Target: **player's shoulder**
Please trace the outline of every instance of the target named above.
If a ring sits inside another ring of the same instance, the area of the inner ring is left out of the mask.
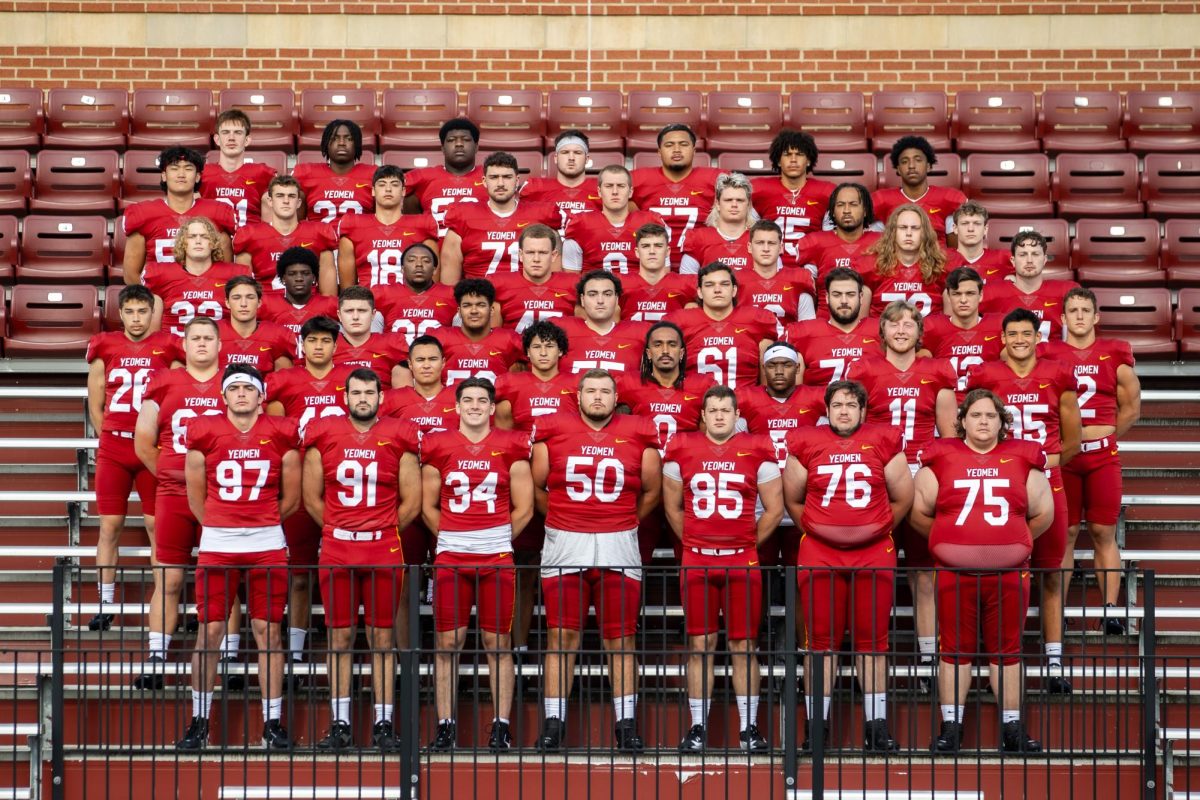
[[[316,162],[297,163],[291,171],[291,175],[298,181],[312,180],[320,178],[329,171],[326,163]]]
[[[294,447],[299,435],[299,429],[298,420],[285,416],[272,416],[264,414],[259,419],[261,424],[272,433],[278,443],[285,445],[290,444]]]
[[[664,445],[664,460],[678,463],[685,462],[690,458],[700,454],[707,441],[702,433],[695,431],[678,431],[669,436]]]
[[[532,435],[530,431],[520,430],[504,430],[494,429],[491,435],[495,437],[495,442],[513,460],[525,460],[529,458],[532,445]]]
[[[811,448],[818,447],[828,439],[830,430],[827,425],[817,427],[803,427],[790,430],[785,437],[785,444],[789,453],[803,459]]]
[[[918,451],[917,460],[920,466],[936,469],[946,458],[953,456],[961,450],[961,439],[937,439]]]
[[[955,386],[957,382],[957,376],[948,359],[933,357],[923,357],[917,359],[914,365],[914,369],[933,380],[938,381],[951,387]]]
[[[1117,362],[1118,366],[1123,365],[1133,367],[1135,364],[1135,359],[1130,342],[1124,339],[1108,338],[1099,338],[1096,342],[1103,347],[1106,354],[1114,358]]]
[[[902,429],[888,425],[869,423],[862,426],[857,435],[865,444],[882,448],[888,454],[888,458],[903,451],[904,441]]]
[[[1041,446],[1036,442],[1014,437],[1010,435],[995,448],[998,457],[1018,457],[1027,462],[1029,469],[1044,469],[1046,464],[1046,456]]]
[[[773,462],[777,461],[776,445],[769,435],[758,433],[741,432],[734,436],[737,456],[742,457],[749,456],[758,461],[768,461]]]
[[[120,331],[101,331],[92,335],[89,340],[85,360],[90,363],[95,360],[108,358],[118,345],[114,337],[119,336],[124,337]]]
[[[182,421],[186,428],[187,441],[189,445],[202,444],[209,439],[229,432],[234,429],[224,413],[215,415],[208,414],[196,416]],[[260,420],[268,417],[264,414]]]

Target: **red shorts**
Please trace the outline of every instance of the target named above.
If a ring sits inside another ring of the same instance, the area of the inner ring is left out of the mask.
[[[200,542],[201,527],[191,513],[186,496],[173,494],[158,493],[156,497],[155,514],[155,529],[153,553],[154,561],[159,564],[185,566],[193,563],[192,551]]]
[[[318,564],[322,537],[321,529],[302,506],[282,522],[282,526],[289,553],[289,563],[294,566],[310,567]]]
[[[535,511],[531,520],[516,538],[511,542],[514,552],[540,554],[545,538],[545,523],[544,516]]]
[[[335,538],[329,533],[322,540],[318,576],[325,612],[326,626],[333,628],[348,628],[355,624],[361,603],[365,625],[376,627],[392,627],[404,573],[399,535],[395,531],[378,541],[356,542]]]
[[[849,620],[851,635],[850,650],[885,652],[889,649],[889,627],[893,606],[894,571],[897,562],[894,543],[889,535],[861,547],[850,549],[837,549],[808,534],[801,539],[799,551],[800,569],[798,574],[799,600],[809,639],[806,649],[817,651],[832,651],[835,639],[839,645]]]
[[[1049,470],[1048,478],[1052,491],[1054,510],[1054,518],[1049,528],[1034,540],[1030,566],[1035,569],[1061,569],[1066,547],[1068,520],[1067,502],[1063,484],[1062,470],[1056,467]]]
[[[196,575],[197,615],[201,623],[226,620],[237,597],[243,573],[247,575],[248,595],[247,600],[250,619],[277,623],[282,622],[288,594],[288,554],[286,548],[268,551],[244,553],[200,553]]]
[[[609,640],[636,635],[641,609],[641,581],[628,577],[618,570],[591,568],[582,571],[570,572],[542,579],[542,586],[547,628],[555,629],[583,630],[589,608],[594,604],[602,639]]]
[[[1083,518],[1094,524],[1115,525],[1119,518],[1123,486],[1121,465],[1114,435],[1096,442],[1104,446],[1090,452],[1077,454],[1062,470],[1062,478],[1067,505],[1067,518],[1069,526],[1077,526]]]
[[[417,519],[404,529],[400,533],[404,563],[408,565],[424,565],[428,562],[432,553],[434,538],[421,520]]]
[[[514,615],[516,574],[511,553],[493,554],[472,554],[441,552],[434,559],[434,610],[435,630],[442,632],[467,627],[472,606],[476,606],[476,614],[480,629],[489,633],[510,634]]]
[[[681,591],[685,616],[686,633],[691,637],[714,633],[719,630],[719,614],[724,613],[727,639],[735,641],[756,639],[762,615],[762,570],[757,564],[757,553],[753,548],[734,555],[719,556],[696,553],[692,548],[684,548],[681,575]]]
[[[136,487],[145,515],[154,517],[156,483],[154,474],[150,472],[135,454],[133,440],[110,432],[101,434],[96,459],[95,485],[97,509],[101,516],[113,515],[122,516],[127,515],[130,492]]]
[[[939,570],[936,577],[939,636],[938,650],[942,661],[954,664],[969,664],[977,650],[982,622],[983,650],[990,662],[1004,665],[1018,663],[1022,650],[1022,634],[1029,605],[1030,575],[1027,571],[1008,571],[1001,573],[961,573]]]

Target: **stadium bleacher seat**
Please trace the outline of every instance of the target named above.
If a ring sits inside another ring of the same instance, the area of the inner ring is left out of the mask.
[[[102,321],[104,329],[110,331],[118,331],[124,329],[120,318],[118,301],[120,292],[124,289],[124,284],[114,283],[105,287],[103,296]]]
[[[1126,150],[1126,143],[1121,137],[1123,107],[1120,93],[1116,91],[1048,90],[1042,92],[1039,115],[1039,131],[1044,152],[1049,154],[1119,152]]]
[[[1071,220],[1090,216],[1113,217],[1134,217],[1143,215],[1144,208],[1139,195],[1138,158],[1133,153],[1091,153],[1087,154],[1061,154],[1056,159],[1056,170],[1052,178],[1052,190],[1058,216]]]
[[[545,158],[540,151],[507,151],[516,158],[518,165],[518,172],[522,179],[534,177],[544,177],[546,173],[546,167]],[[481,149],[478,153],[478,161],[481,165],[490,153],[499,151],[486,151]]]
[[[47,130],[43,140],[43,147],[65,149],[125,149],[129,130],[129,99],[126,89],[89,87],[85,88],[52,88],[48,93],[46,107]]]
[[[382,98],[380,145],[382,150],[426,150],[437,144],[438,130],[445,121],[459,116],[459,103],[457,91],[451,88],[400,88],[385,90]]]
[[[131,129],[128,141],[129,147],[159,150],[171,145],[181,145],[202,151],[211,144],[215,118],[215,106],[212,93],[209,89],[134,89],[131,100]]]
[[[707,93],[706,106],[707,149],[709,153],[737,152],[759,154],[767,152],[782,123],[782,104],[780,95],[774,91],[746,92],[715,91]]]
[[[1071,241],[1068,221],[1060,219],[1005,218],[989,220],[987,246],[1011,251],[1012,241],[1016,234],[1026,230],[1034,230],[1042,234],[1047,240],[1048,245],[1046,277],[1058,279],[1073,279],[1074,275],[1070,268]]]
[[[45,150],[39,153],[34,186],[35,191],[29,207],[32,212],[71,213],[101,213],[111,216],[114,212],[119,191],[120,155],[114,150],[88,150],[66,151]]]
[[[540,89],[474,89],[467,92],[467,115],[480,129],[480,148],[497,151],[535,150],[542,153],[545,130],[545,121],[543,115],[543,98]]]
[[[943,91],[881,91],[873,94],[868,108],[867,121],[872,148],[878,154],[888,153],[895,142],[905,135],[919,135],[928,140],[935,152],[949,152],[952,148],[949,133],[949,120],[947,99]]]
[[[985,206],[991,216],[1040,217],[1053,215],[1054,209],[1051,197],[1049,159],[1042,153],[1020,153],[996,154],[975,152],[967,157],[962,187],[964,194]]]
[[[19,227],[18,218],[11,216],[0,216],[0,283],[7,285],[13,283],[16,267],[19,260]],[[0,303],[1,307],[5,303]]]
[[[134,203],[161,198],[163,194],[161,187],[161,171],[158,166],[158,152],[145,150],[129,150],[124,154],[121,173],[121,195],[118,206],[123,210]]]
[[[1072,265],[1081,283],[1087,286],[1163,286],[1167,278],[1159,264],[1160,239],[1159,224],[1156,220],[1143,218],[1128,219],[1081,219],[1075,223],[1075,235],[1072,241]]]
[[[1034,93],[1027,91],[982,90],[982,91],[957,91],[950,124],[950,134],[957,152],[964,155],[978,153],[1010,154],[1039,152],[1041,146],[1037,136],[1037,108]]]
[[[279,150],[269,151],[250,151],[245,154],[246,162],[268,164],[278,175],[288,174],[288,154]],[[220,154],[219,150],[211,150],[206,153],[206,163],[218,163]]]
[[[107,270],[107,281],[111,284],[124,285],[123,259],[126,243],[126,238],[121,220],[117,219],[113,227],[111,246],[111,260]]]
[[[724,152],[717,157],[716,166],[725,171],[735,171],[751,176],[759,176],[772,174],[772,168],[770,160],[764,156],[759,154],[728,152]]]
[[[17,271],[17,279],[22,282],[33,281],[68,282],[83,281],[101,283],[110,263],[110,249],[106,218],[99,216],[67,217],[43,215],[31,215],[24,220],[21,241],[21,259]]]
[[[295,162],[297,165],[307,163],[326,163],[325,157],[317,150],[302,150],[296,156]],[[373,164],[377,163],[376,155],[373,149],[364,148],[360,162],[367,164]]]
[[[1123,131],[1130,150],[1139,154],[1154,152],[1181,152],[1200,153],[1200,91],[1188,91],[1132,91],[1127,94]]]
[[[1166,272],[1168,284],[1173,287],[1200,287],[1200,220],[1175,219],[1165,222],[1160,252],[1160,261],[1162,269]]]
[[[645,167],[662,167],[662,162],[658,152],[640,152],[633,155],[632,161],[634,169]],[[713,159],[707,152],[701,151],[696,151],[694,157],[693,166],[700,167],[707,167],[713,165]]]
[[[931,166],[928,173],[928,182],[932,185],[958,189],[962,187],[962,159],[958,154],[946,152],[936,152],[937,163]],[[883,188],[888,187],[897,187],[901,185],[901,180],[885,155],[882,160],[883,167],[880,173],[879,187]]]
[[[1146,205],[1146,214],[1159,219],[1166,219],[1174,217],[1200,217],[1200,154],[1151,153],[1144,156],[1141,178],[1141,196]]]
[[[626,152],[633,154],[656,151],[658,130],[669,124],[680,123],[689,125],[697,137],[696,147],[701,150],[705,148],[706,130],[703,123],[703,97],[698,91],[662,91],[634,90],[629,93],[627,100],[627,127]]]
[[[879,185],[878,161],[874,154],[862,152],[858,153],[846,153],[820,154],[818,161],[812,172],[813,177],[830,181],[836,184],[845,182],[858,183],[873,192]]]
[[[375,89],[327,89],[307,88],[302,92],[299,113],[299,125],[298,146],[300,150],[319,150],[324,129],[328,123],[335,119],[350,119],[362,128],[364,149],[375,150],[378,146],[378,137],[380,130],[380,115]]]
[[[236,107],[248,115],[252,126],[249,148],[253,150],[283,150],[289,153],[295,152],[295,138],[298,132],[298,114],[296,109],[294,92],[290,89],[273,89],[256,88],[252,89],[224,89],[220,92],[219,103],[220,112]]]
[[[1182,288],[1178,295],[1178,305],[1175,316],[1175,335],[1179,344],[1181,355],[1186,356],[1200,355],[1200,288]]]
[[[0,150],[0,212],[23,214],[27,209],[27,203],[32,184],[29,152],[18,149],[12,150]]]
[[[1101,287],[1093,290],[1096,295],[1100,316],[1097,329],[1100,336],[1123,339],[1131,344],[1135,358],[1174,358],[1177,353],[1177,346],[1173,336],[1172,304],[1170,293],[1166,288],[1139,288],[1135,290]]]
[[[819,152],[860,153],[867,151],[869,142],[866,125],[865,99],[860,92],[814,92],[798,91],[790,94],[785,126],[809,133],[817,144]]]
[[[96,289],[91,286],[53,285],[55,286],[18,284],[12,290],[8,332],[5,342],[5,353],[11,357],[62,357],[79,358],[85,352],[89,338],[100,330],[100,311]]]
[[[31,151],[40,148],[45,127],[45,121],[42,90],[38,88],[22,88],[0,87],[0,148],[23,148]]]
[[[624,113],[624,94],[614,90],[553,90],[548,93],[546,109],[547,128],[544,142],[546,153],[552,152],[554,139],[563,129],[579,129],[589,137],[589,152],[602,151],[624,151],[626,128]]]
[[[443,164],[443,153],[439,150],[410,151],[406,150],[391,150],[383,153],[379,164],[397,166],[405,170],[439,165]]]

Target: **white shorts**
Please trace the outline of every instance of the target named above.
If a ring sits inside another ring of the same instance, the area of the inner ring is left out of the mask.
[[[617,532],[592,533],[565,531],[546,526],[546,534],[541,557],[541,577],[548,578],[592,568],[611,569],[622,572],[626,577],[640,581],[642,577],[641,560],[637,529]]]
[[[282,525],[237,528],[213,526],[203,526],[198,550],[202,553],[239,553],[262,552],[285,549],[287,545]]]

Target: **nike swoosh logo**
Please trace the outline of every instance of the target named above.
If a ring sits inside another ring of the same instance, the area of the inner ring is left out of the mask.
[[[749,329],[745,328],[735,328],[735,334],[740,334],[745,332]]]
[[[264,347],[261,346],[258,348],[259,352],[269,352],[272,348],[268,346]]]
[[[667,297],[670,298],[674,298],[680,296],[680,293],[676,293],[668,292]]]
[[[336,386],[334,391],[343,391],[345,390],[345,386]]]
[[[1039,388],[1043,389],[1047,388],[1052,384],[1047,383],[1045,384],[1039,384]]]
[[[628,348],[633,346],[632,343],[618,343],[618,346],[617,344],[618,349],[628,349]]]
[[[474,183],[474,186],[479,187],[483,186],[485,184],[481,181]]]
[[[356,183],[355,186],[357,188],[366,188],[370,186],[372,184],[368,183]]]
[[[560,298],[568,296],[569,293],[561,292],[555,292],[554,295],[555,298]]]
[[[995,340],[999,338],[998,336],[985,336],[984,339],[985,342],[989,342]]]
[[[451,407],[449,408],[444,408],[442,409],[442,413],[449,413],[455,411],[455,407]]]
[[[782,290],[783,291],[791,291],[794,287],[789,285],[785,285]]]
[[[373,353],[372,352],[372,357],[375,358],[381,358],[385,356],[385,354]]]
[[[873,446],[868,444],[863,444],[861,447],[862,450],[866,450],[873,449]]]
[[[628,442],[628,440],[618,438],[614,440],[616,444],[620,444]]]
[[[1058,493],[1063,491],[1063,487],[1053,487],[1053,491],[1054,493]]]
[[[921,379],[920,382],[921,385],[926,385],[931,383],[934,381],[927,379]]]
[[[930,215],[938,213],[941,209],[939,208],[931,208],[927,211]]]
[[[802,409],[797,413],[801,414],[805,414],[810,413],[811,409]]]
[[[1115,457],[1116,456],[1117,456],[1119,451],[1115,449],[1110,451],[1110,455]]]
[[[269,440],[259,440],[259,444],[262,445],[266,445],[271,443],[271,440],[267,439]]]
[[[805,203],[809,206],[814,206],[819,204],[819,201],[814,201],[810,200]]]
[[[530,224],[529,222],[518,222],[516,226],[516,227],[521,228],[523,228]]]
[[[1099,356],[1099,361],[1103,361],[1107,360],[1112,357],[1107,355],[1106,355],[1103,355]]]
[[[244,180],[244,184],[247,185],[254,185],[257,181],[252,179],[250,180]]]
[[[573,390],[567,389],[562,389],[561,392],[562,395],[570,395],[574,393]]]
[[[377,446],[386,446],[390,444],[390,442],[388,441],[379,441],[378,443],[377,441]]]
[[[685,402],[692,401],[699,398],[697,397],[699,396],[690,396],[685,394],[684,396],[684,400]]]
[[[690,194],[692,196],[698,196],[704,194],[704,193],[703,189],[699,191],[691,191]]]
[[[1048,302],[1044,302],[1044,307],[1049,308],[1056,306],[1059,303],[1056,301],[1050,301]]]
[[[867,344],[876,342],[876,340],[872,338],[862,339],[862,344]]]
[[[166,351],[160,350],[152,350],[152,355],[161,355],[166,353]]]
[[[300,247],[306,248],[311,246],[315,243],[311,241],[307,242],[303,242],[303,240],[300,244]]]
[[[447,303],[441,302],[436,302],[435,300],[435,307],[444,307],[450,304]]]
[[[752,454],[751,452],[743,452],[739,451],[738,453],[737,451],[737,457],[744,457],[748,456]]]
[[[494,456],[499,456],[503,455],[503,451],[491,451],[491,456],[496,457]]]
[[[1014,459],[1008,458],[1010,459],[1001,458],[999,463],[1004,464],[1009,463]]]
[[[502,351],[489,351],[489,356],[497,356],[502,354]]]
[[[891,553],[894,552],[894,547],[889,547],[885,549],[887,553]]]
[[[225,286],[226,285],[224,282],[214,283],[215,288],[220,288]]]
[[[1001,271],[998,269],[989,269],[987,270],[986,270],[985,274],[989,276],[997,273]]]
[[[404,237],[411,236],[415,234],[415,232],[409,231],[403,231],[400,236]]]

